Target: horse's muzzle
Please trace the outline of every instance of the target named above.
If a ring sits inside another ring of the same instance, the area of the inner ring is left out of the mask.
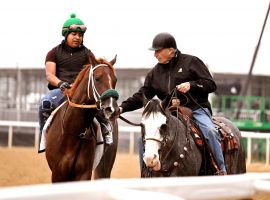
[[[146,166],[153,169],[155,171],[159,171],[161,168],[161,164],[159,158],[155,153],[153,156],[144,156],[143,160],[144,160]]]
[[[119,108],[116,102],[117,101],[113,101],[113,100],[109,103],[105,103],[102,105],[102,109],[104,113],[105,118],[110,119],[114,119],[119,116],[120,109]],[[111,99],[113,99],[112,97]]]

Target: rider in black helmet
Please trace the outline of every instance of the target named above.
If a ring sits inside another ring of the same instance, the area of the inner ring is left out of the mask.
[[[190,100],[184,105],[193,110],[193,116],[203,133],[205,137],[208,141],[214,155],[221,170],[220,174],[226,174],[226,170],[221,146],[219,133],[216,129],[211,117],[212,113],[210,102],[208,100],[208,95],[216,90],[216,85],[214,80],[205,64],[198,58],[191,55],[183,54],[177,49],[177,45],[174,37],[168,33],[159,33],[154,38],[150,50],[154,50],[154,55],[158,61],[154,68],[147,74],[144,84],[139,90],[120,105],[120,113],[136,110],[143,106],[143,94],[149,99],[153,98],[156,95],[159,99],[164,100],[175,87],[179,91],[178,96],[179,100],[183,97],[182,93],[187,93],[195,99],[195,101]]]
[[[153,40],[152,45],[153,46],[148,49],[151,50],[155,50],[153,51],[159,50],[165,48],[172,48],[177,49],[177,47],[175,39],[171,34],[167,33],[161,33],[157,35],[156,35]]]

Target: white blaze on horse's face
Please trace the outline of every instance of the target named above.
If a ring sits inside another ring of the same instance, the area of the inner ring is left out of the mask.
[[[104,101],[102,107],[104,108],[104,112],[105,118],[110,119],[113,113],[116,111],[115,108],[116,104],[115,106],[115,99],[112,97],[108,98],[105,103]],[[112,88],[112,80],[109,74],[108,73],[107,78],[109,84],[109,88],[113,89]]]
[[[160,130],[161,125],[166,123],[166,118],[162,113],[158,112],[159,113],[153,113],[148,117],[146,118],[143,116],[142,122],[145,126],[145,151],[143,159],[147,167],[150,167],[157,171],[160,170],[161,165],[160,167],[159,155],[158,151],[159,151],[161,145],[162,137],[159,130]]]
[[[115,99],[113,97],[109,97],[108,99],[103,102],[102,101],[102,106],[104,110],[104,115],[106,119],[109,119],[113,117],[112,115],[116,112],[116,111],[115,107],[117,106],[116,103]]]

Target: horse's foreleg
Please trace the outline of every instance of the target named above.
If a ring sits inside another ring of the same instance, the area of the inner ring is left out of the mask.
[[[113,144],[111,147],[110,145],[104,154],[98,165],[94,171],[94,179],[109,178],[111,177],[111,173],[114,163],[116,156],[116,148],[112,146],[114,146]]]

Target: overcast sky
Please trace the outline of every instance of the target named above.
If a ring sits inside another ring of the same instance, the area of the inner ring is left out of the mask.
[[[71,13],[76,13],[77,17],[83,20],[88,28],[84,38],[84,43],[98,57],[104,57],[110,60],[116,53],[119,57],[115,66],[119,68],[132,67],[152,68],[156,62],[152,52],[147,49],[151,46],[153,37],[160,32],[169,32],[175,36],[179,50],[185,53],[194,55],[202,59],[209,67],[212,72],[248,73],[252,58],[261,30],[268,6],[270,0],[94,0],[8,0],[1,3],[0,11],[1,25],[0,37],[1,41],[0,50],[1,54],[0,61],[0,67],[33,67],[44,68],[44,59],[49,50],[60,43],[62,39],[61,30],[63,23],[69,18]],[[255,74],[270,74],[270,18],[267,23],[259,54],[254,69]]]

